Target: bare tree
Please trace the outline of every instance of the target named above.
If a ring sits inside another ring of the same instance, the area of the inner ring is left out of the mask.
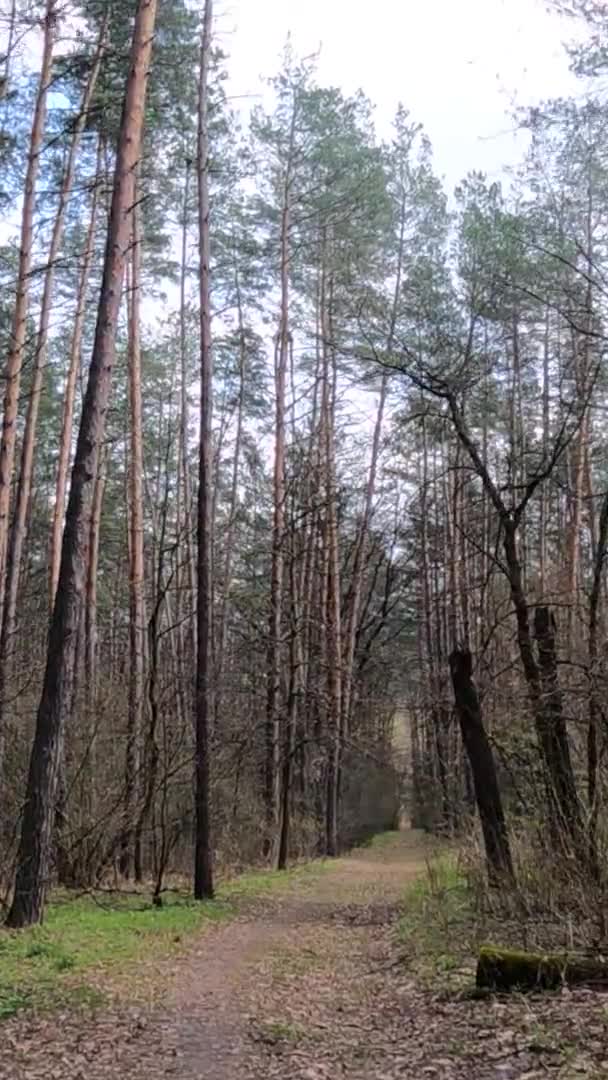
[[[297,116],[297,98],[294,90],[287,152],[281,186],[280,235],[280,303],[279,324],[275,342],[275,419],[274,442],[272,550],[267,670],[266,735],[264,785],[266,851],[272,853],[277,837],[280,783],[279,766],[280,757],[281,679],[281,647],[284,581],[285,477],[286,434],[285,417],[287,373],[291,343],[290,320],[290,244],[292,187]]]
[[[136,878],[141,876],[141,861],[139,853],[132,850],[131,842],[135,800],[140,780],[142,731],[144,727],[146,619],[144,568],[143,446],[141,368],[141,233],[139,199],[139,184],[135,184],[129,308],[129,408],[130,426],[129,495],[128,517],[129,521],[129,691],[125,775],[125,800],[124,811],[125,827],[122,839],[121,870],[128,877],[134,859]]]
[[[36,190],[46,118],[48,92],[52,76],[53,54],[57,29],[58,11],[57,0],[47,0],[43,19],[44,35],[40,76],[36,95],[30,140],[22,210],[19,249],[19,263],[10,342],[5,373],[6,383],[0,447],[0,615],[3,609],[8,538],[10,500],[15,454],[16,428],[29,304]]]
[[[199,206],[201,367],[199,482],[198,513],[197,667],[196,674],[195,726],[196,730],[195,798],[196,820],[194,871],[194,896],[198,900],[213,897],[213,873],[209,803],[209,729],[213,714],[213,496],[212,492],[213,478],[212,396],[213,368],[211,329],[210,270],[209,145],[208,121],[209,107],[209,75],[213,11],[212,0],[205,0],[200,58],[197,171]]]
[[[50,317],[54,293],[55,271],[63,237],[66,214],[73,186],[78,154],[101,64],[105,43],[108,18],[101,27],[96,50],[77,115],[64,169],[48,255],[34,356],[33,369],[24,429],[14,511],[9,537],[6,564],[5,596],[0,634],[0,731],[3,727],[2,714],[10,652],[10,643],[14,636],[22,558],[31,508],[32,485],[38,417],[44,377],[46,371]],[[71,390],[68,384],[68,399]]]
[[[86,573],[86,557],[90,523],[92,488],[97,474],[112,376],[117,322],[120,307],[126,255],[131,235],[134,180],[140,157],[147,83],[157,10],[157,0],[138,0],[118,145],[113,192],[95,337],[74,462],[63,542],[59,583],[51,623],[45,673],[31,755],[13,898],[7,921],[9,926],[17,928],[41,921],[49,882],[55,800],[65,727],[71,703],[78,631],[80,622]]]
[[[60,569],[61,544],[72,442],[77,382],[79,372],[86,310],[87,294],[92,263],[99,202],[99,192],[102,174],[103,140],[99,137],[98,142],[96,171],[92,186],[92,197],[89,224],[83,254],[76,301],[76,306],[66,381],[54,504],[50,543],[50,570],[49,581],[51,614],[54,606]]]

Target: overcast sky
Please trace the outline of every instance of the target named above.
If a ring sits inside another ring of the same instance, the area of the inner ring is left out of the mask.
[[[377,128],[384,134],[400,100],[425,127],[433,142],[437,169],[452,187],[469,169],[478,168],[495,177],[503,164],[516,161],[523,145],[513,133],[508,114],[511,103],[530,104],[547,97],[581,92],[581,87],[571,75],[562,42],[573,37],[574,23],[549,13],[543,0],[218,0],[217,32],[229,56],[233,94],[254,95],[259,92],[260,76],[275,73],[289,31],[298,54],[305,55],[320,48],[319,81],[340,86],[349,92],[361,87],[377,106]]]

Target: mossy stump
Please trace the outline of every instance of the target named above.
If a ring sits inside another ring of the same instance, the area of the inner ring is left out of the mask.
[[[602,987],[608,987],[608,963],[595,957],[573,956],[566,954],[541,954],[488,946],[480,950],[477,967],[476,984],[478,988],[499,991],[519,990],[524,991],[555,990],[564,985],[580,985]]]

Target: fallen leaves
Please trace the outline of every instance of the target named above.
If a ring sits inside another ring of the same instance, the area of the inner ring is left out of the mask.
[[[327,1080],[542,1080],[608,1079],[608,997],[585,990],[533,997],[477,998],[444,988],[441,993],[420,983],[411,964],[401,961],[403,943],[396,942],[396,926],[404,880],[422,860],[404,841],[398,849],[383,848],[375,858],[365,853],[334,863],[329,871],[283,895],[247,903],[240,919],[217,928],[183,954],[154,964],[154,983],[164,991],[138,1004],[116,986],[111,1006],[36,1015],[22,1012],[1,1026],[0,1080]],[[133,972],[135,985],[143,970]]]

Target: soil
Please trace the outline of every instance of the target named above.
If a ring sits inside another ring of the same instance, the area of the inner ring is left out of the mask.
[[[475,1001],[424,986],[404,962],[396,927],[407,885],[424,870],[427,849],[415,834],[406,832],[386,842],[337,860],[325,869],[287,880],[281,890],[241,901],[237,918],[204,931],[179,956],[148,964],[114,987],[112,1008],[42,1017],[23,1013],[0,1028],[0,1079],[5,1080],[154,1080],[174,1077],[183,1080],[327,1080],[347,1076],[352,1080],[418,1080],[433,1076],[445,1080],[530,1080],[548,1076],[569,1080],[584,1076],[608,1078],[608,1000],[597,992]]]

